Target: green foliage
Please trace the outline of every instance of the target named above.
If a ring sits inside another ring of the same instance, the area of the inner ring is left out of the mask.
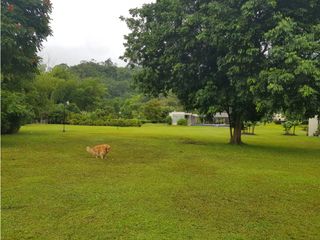
[[[12,90],[20,90],[24,88],[25,84],[29,82],[35,72],[37,72],[37,66],[39,59],[37,52],[42,47],[42,41],[46,39],[47,36],[51,34],[51,30],[49,26],[49,15],[51,12],[51,6],[50,1],[32,0],[19,1],[15,0],[13,1],[1,0],[1,70],[3,77],[2,87]]]
[[[166,106],[162,105],[161,101],[160,100],[155,98],[156,99],[152,99],[144,104],[143,109],[143,113],[146,119],[148,119],[152,122],[154,123],[161,122],[165,122],[166,117],[167,117],[170,110],[171,109]]]
[[[25,103],[25,95],[20,93],[10,91],[2,90],[1,93],[1,134],[15,133],[19,131],[20,127],[28,121],[33,116],[28,107]]]
[[[31,83],[37,70],[39,59],[36,52],[41,49],[42,42],[47,36],[51,34],[51,30],[49,26],[49,15],[51,12],[51,5],[50,1],[32,0],[19,1],[15,0],[11,1],[3,0],[1,2],[1,78],[2,98],[1,123],[2,133],[14,133],[18,131],[21,125],[25,123],[32,114],[28,102],[24,102],[28,99],[25,94],[29,92]]]
[[[282,124],[283,128],[284,126],[285,135],[293,135],[290,133],[290,129],[291,130],[293,126],[293,122],[291,121],[287,121],[283,123]]]
[[[106,85],[108,89],[105,93],[105,97],[112,99],[117,97],[126,98],[131,96],[136,93],[132,87],[132,75],[133,71],[128,68],[121,67],[117,67],[110,59],[106,60],[107,61],[97,63],[96,61],[82,61],[80,64],[70,67],[70,71],[81,79],[92,78],[101,80],[99,81]]]
[[[177,121],[177,125],[183,126],[187,126],[187,124],[188,124],[186,119],[180,119]]]
[[[319,111],[319,68],[319,28],[319,19],[320,3],[312,1],[302,1],[292,5],[290,1],[255,1],[251,0],[243,1],[219,1],[159,1],[144,5],[140,8],[131,9],[129,18],[123,18],[131,31],[126,37],[126,50],[123,57],[132,67],[141,66],[142,68],[134,77],[136,82],[145,93],[153,95],[164,94],[171,90],[187,108],[192,109],[197,108],[200,112],[205,114],[211,111],[220,112],[226,111],[229,115],[231,127],[230,135],[232,143],[241,143],[241,126],[244,121],[257,121],[267,113],[279,110],[294,111],[307,115],[313,115]]]
[[[295,10],[294,5],[285,4],[281,7],[283,11],[281,17],[274,28],[265,33],[265,38],[272,47],[268,51],[268,60],[266,69],[261,71],[259,77],[260,81],[256,87],[257,92],[265,97],[260,99],[261,106],[268,106],[274,109],[280,109],[284,111],[286,115],[302,115],[306,118],[314,116],[320,112],[320,86],[319,82],[320,76],[320,18],[318,13],[320,10],[320,1],[314,4],[310,1],[300,1]],[[302,12],[305,17],[300,17]],[[286,14],[290,11],[290,15]]]
[[[165,122],[165,119],[169,112],[181,108],[180,103],[174,95],[170,94],[166,97],[163,97],[151,99],[140,94],[135,93],[131,87],[132,83],[131,75],[133,71],[128,68],[120,68],[116,66],[110,61],[106,65],[105,62],[99,63],[92,62],[82,62],[81,64],[70,67],[64,64],[58,65],[48,72],[42,72],[37,76],[31,92],[28,95],[29,101],[32,102],[33,110],[36,115],[36,120],[40,122],[61,123],[63,114],[58,105],[69,101],[73,108],[68,107],[68,112],[77,113],[81,111],[87,112],[111,119],[123,118],[128,119],[141,119],[152,122]],[[94,122],[88,122],[91,126]],[[122,88],[125,84],[126,88]]]
[[[168,125],[172,125],[172,120],[171,116],[167,116],[166,118],[166,122]]]
[[[52,106],[52,107],[48,113],[47,118],[48,123],[50,123],[54,124],[59,123],[59,124],[64,123],[66,117],[68,113],[65,109],[65,105],[63,104],[56,104]]]
[[[70,114],[68,119],[68,123],[74,125],[78,125],[99,126],[111,126],[130,127],[139,127],[143,124],[140,120],[136,119],[111,119],[105,116],[106,117],[99,117],[96,112],[89,113],[85,112],[81,113],[77,113],[79,114],[72,113]]]

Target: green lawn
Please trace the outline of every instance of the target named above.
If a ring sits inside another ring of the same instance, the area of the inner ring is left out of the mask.
[[[208,127],[176,127],[160,125],[146,125],[136,128],[67,126],[67,132],[61,133],[62,125],[29,125],[22,128],[19,134],[2,136],[2,239],[201,239],[282,239],[320,239],[320,138],[305,137],[305,132],[298,130],[298,136],[283,136],[281,126],[272,125],[256,127],[257,136],[243,136],[244,146],[232,146],[228,144],[228,129]],[[84,150],[87,145],[93,145],[106,142],[112,146],[112,150],[107,160],[95,159]]]

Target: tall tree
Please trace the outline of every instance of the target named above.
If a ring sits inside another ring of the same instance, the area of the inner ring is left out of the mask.
[[[40,50],[42,42],[51,32],[49,25],[51,9],[51,4],[49,0],[27,0],[23,1],[15,0],[1,0],[1,69],[2,73],[1,76],[2,90],[6,93],[2,95],[1,133],[12,133],[18,131],[28,114],[28,107],[24,98],[25,92],[30,88],[30,81],[34,76],[37,71],[37,66],[39,62],[39,58],[36,51]]]
[[[142,69],[135,76],[135,80],[145,93],[156,95],[172,90],[187,108],[196,108],[203,113],[225,111],[229,114],[230,126],[230,143],[240,144],[242,123],[267,111],[271,111],[275,104],[263,104],[264,95],[268,96],[269,102],[274,99],[270,93],[271,83],[267,81],[260,93],[258,90],[266,71],[269,72],[272,61],[271,50],[275,48],[275,42],[283,47],[284,43],[279,40],[280,36],[272,33],[284,19],[291,18],[299,22],[302,16],[294,12],[303,9],[305,15],[311,14],[316,15],[319,7],[319,1],[297,1],[294,5],[292,1],[272,0],[247,0],[243,1],[225,0],[184,1],[180,0],[160,0],[155,3],[147,4],[140,8],[130,10],[131,17],[124,19],[131,31],[126,37],[126,50],[123,57],[132,67],[141,65]],[[315,52],[306,56],[305,60],[319,55]],[[314,83],[317,77],[315,73],[309,85]],[[319,17],[307,19],[314,22],[318,21]],[[312,32],[316,28],[308,27],[306,31]],[[318,95],[320,88],[312,88]],[[283,66],[288,66],[288,62],[282,61]],[[310,92],[309,88],[305,87],[306,92]],[[315,46],[320,42],[314,41]],[[314,23],[308,22],[307,26]],[[294,77],[294,82],[299,81]],[[305,41],[309,43],[310,38]],[[310,112],[315,112],[312,108]]]

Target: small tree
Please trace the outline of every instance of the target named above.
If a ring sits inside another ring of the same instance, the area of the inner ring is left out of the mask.
[[[291,130],[293,126],[293,122],[291,121],[287,121],[283,123],[282,126],[284,127],[285,135],[293,135],[290,133],[290,129]]]
[[[293,122],[292,120],[293,132],[292,134],[295,135],[295,133],[296,127],[300,125],[301,123],[302,122],[298,120],[294,120]]]
[[[256,121],[245,121],[243,125],[243,133],[246,134],[254,135],[255,133],[255,128],[258,124],[258,122]]]

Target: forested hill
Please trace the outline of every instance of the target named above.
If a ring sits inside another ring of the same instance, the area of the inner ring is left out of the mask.
[[[121,97],[129,97],[135,92],[133,86],[132,80],[133,70],[126,67],[118,67],[109,59],[103,62],[87,61],[82,61],[80,64],[70,67],[70,71],[75,74],[81,79],[92,78],[96,78],[100,80],[108,86],[108,98]]]

